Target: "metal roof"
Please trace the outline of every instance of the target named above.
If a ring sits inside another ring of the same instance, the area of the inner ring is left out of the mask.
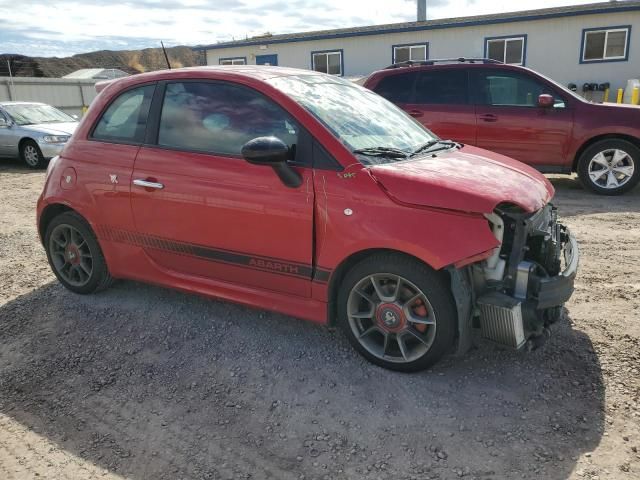
[[[128,73],[118,69],[110,68],[112,69],[98,68],[90,68],[88,69],[80,69],[62,77],[62,78],[73,79],[111,79],[124,77],[129,75]]]
[[[623,0],[619,1],[600,2],[589,4],[549,8],[493,14],[432,20],[346,28],[274,35],[257,36],[242,40],[223,42],[207,45],[195,46],[193,50],[221,49],[242,46],[259,45],[329,39],[369,35],[460,27],[465,27],[488,24],[528,21],[571,16],[634,11],[640,10],[640,1]]]

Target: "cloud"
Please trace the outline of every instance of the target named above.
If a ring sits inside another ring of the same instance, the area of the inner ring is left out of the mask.
[[[101,0],[57,0],[53,2],[38,0],[0,0],[0,53],[7,52],[38,56],[63,56],[100,49],[133,49],[157,46],[162,39],[167,46],[208,44],[271,32],[275,34],[411,21],[416,19],[416,3],[412,0],[228,0],[128,0],[117,2]],[[427,18],[439,18],[490,13],[537,8],[541,6],[537,0],[427,0]],[[588,2],[592,0],[545,0],[544,7]]]

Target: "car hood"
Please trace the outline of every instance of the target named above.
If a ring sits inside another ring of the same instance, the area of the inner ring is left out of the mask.
[[[373,166],[369,171],[373,177],[391,197],[402,203],[478,213],[491,213],[499,203],[509,203],[517,205],[527,212],[534,212],[547,204],[554,194],[553,186],[544,176],[532,168],[511,158],[471,146],[465,146],[461,149],[444,152],[438,152],[436,157],[426,156],[417,159]]]
[[[78,122],[68,122],[66,123],[57,123],[35,124],[28,125],[22,126],[23,129],[32,131],[43,134],[58,135],[72,135],[76,128],[77,128]]]

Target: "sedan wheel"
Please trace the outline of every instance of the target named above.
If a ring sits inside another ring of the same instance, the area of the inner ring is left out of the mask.
[[[393,362],[406,363],[420,359],[428,352],[434,340],[436,331],[436,319],[432,306],[424,293],[410,281],[400,276],[389,274],[378,274],[365,277],[351,290],[348,301],[348,313],[349,325],[360,343],[369,353],[382,360]]]
[[[37,144],[32,140],[27,140],[20,146],[20,156],[27,166],[35,169],[44,167],[45,160],[40,149]]]

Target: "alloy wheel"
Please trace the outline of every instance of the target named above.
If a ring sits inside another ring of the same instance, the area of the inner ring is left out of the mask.
[[[410,363],[426,355],[434,342],[436,331],[436,318],[432,307],[426,295],[413,283],[398,275],[382,273],[367,276],[358,282],[350,292],[347,302],[347,315],[350,328],[358,341],[369,353],[382,360],[398,363]]]
[[[601,188],[610,189],[618,189],[627,183],[633,176],[635,168],[633,158],[626,151],[619,149],[607,149],[596,154],[590,161],[588,167],[588,175],[593,184]]]
[[[37,166],[39,162],[39,153],[34,145],[26,145],[24,148],[23,153],[26,163],[33,167]]]
[[[49,249],[51,260],[56,271],[65,281],[74,286],[79,287],[85,286],[89,281],[93,272],[93,258],[92,253],[86,240],[79,230],[67,224],[59,224],[51,233],[49,241]]]

